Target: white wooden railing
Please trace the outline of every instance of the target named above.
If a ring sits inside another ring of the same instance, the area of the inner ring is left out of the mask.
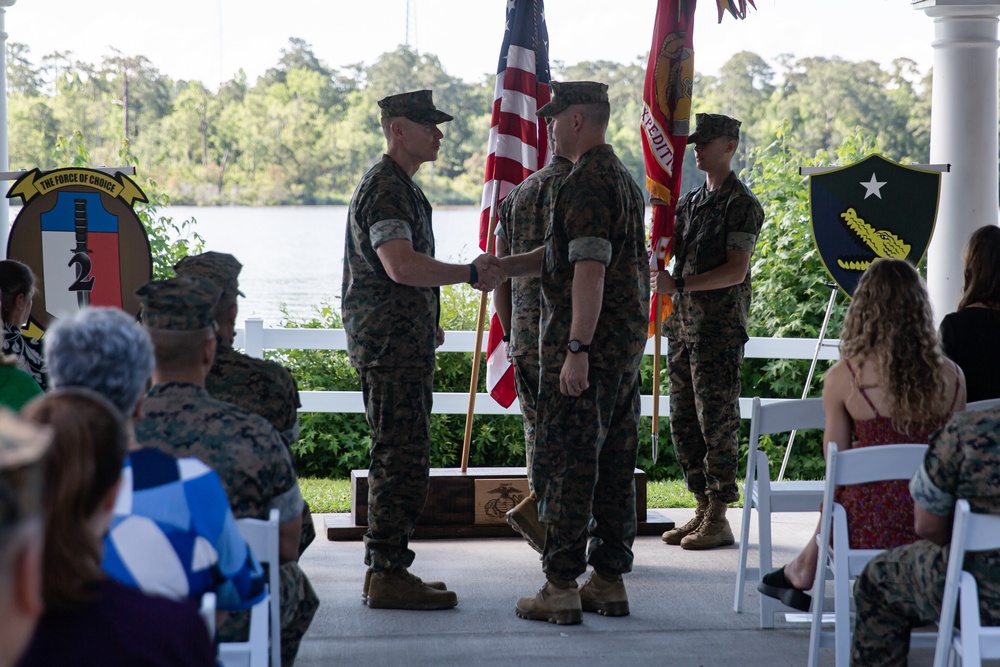
[[[235,346],[244,349],[248,355],[261,358],[265,350],[280,349],[347,350],[347,337],[343,329],[266,328],[260,318],[247,318],[244,329],[237,329]],[[767,338],[757,337],[750,339],[745,348],[745,358],[812,359],[816,352],[817,343],[816,339],[790,338]],[[361,391],[301,391],[300,396],[302,404],[300,412],[333,412],[364,413]],[[435,392],[432,412],[442,414],[466,414],[468,410],[468,392]],[[438,352],[475,352],[476,331],[449,331]],[[488,415],[510,414],[521,415],[517,401],[505,410],[486,393],[478,393],[476,402],[475,414]],[[819,351],[819,359],[834,360],[839,358],[839,339],[825,339]],[[642,395],[642,416],[651,416],[653,403],[651,395]],[[740,398],[741,416],[749,419],[752,398]],[[660,414],[665,417],[669,414],[669,398],[665,395],[660,395]],[[645,354],[653,355],[655,342],[651,338],[647,343]],[[780,399],[763,398],[764,403]],[[661,346],[665,354],[666,346],[665,340]]]

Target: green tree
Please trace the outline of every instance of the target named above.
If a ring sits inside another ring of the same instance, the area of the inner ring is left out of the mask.
[[[22,43],[7,42],[6,63],[7,93],[18,93],[22,95],[32,97],[39,96],[44,83],[42,71],[32,63],[29,57],[30,47]]]

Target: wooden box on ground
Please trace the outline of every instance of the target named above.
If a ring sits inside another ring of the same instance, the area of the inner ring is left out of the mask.
[[[527,494],[527,480],[524,468],[492,467],[488,468],[470,468],[464,473],[458,468],[432,469],[430,475],[430,487],[427,500],[414,529],[413,538],[492,537],[505,537],[518,535],[502,518],[498,521],[485,510],[485,502],[503,497],[504,491],[490,491],[500,488],[501,483],[517,490],[505,492],[509,496],[491,506],[495,511],[509,504],[513,496]],[[328,540],[351,540],[361,538],[367,530],[368,516],[368,470],[353,470],[351,476],[351,513],[330,515],[326,520]],[[639,535],[654,535],[673,528],[674,523],[659,512],[647,510],[646,473],[636,468],[635,473],[636,503]],[[483,507],[477,508],[477,499],[483,503]]]

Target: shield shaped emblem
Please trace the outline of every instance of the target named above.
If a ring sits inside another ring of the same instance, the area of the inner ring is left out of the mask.
[[[151,252],[146,232],[133,207],[136,201],[146,201],[146,197],[134,182],[122,173],[110,174],[86,168],[67,168],[46,172],[32,170],[21,176],[8,192],[8,198],[21,198],[24,202],[9,233],[7,255],[28,265],[37,276],[35,300],[25,334],[36,339],[41,336],[53,320],[67,317],[87,306],[110,306],[137,315],[141,306],[133,291],[152,277]]]
[[[852,295],[863,272],[875,260],[881,258],[905,259],[915,266],[921,261],[929,245],[935,225],[940,191],[940,173],[902,165],[877,154],[873,154],[853,164],[810,176],[809,180],[812,230],[815,243],[827,272],[845,293]]]

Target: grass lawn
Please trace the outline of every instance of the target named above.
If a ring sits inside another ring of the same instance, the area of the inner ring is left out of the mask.
[[[350,511],[350,480],[337,479],[301,478],[299,482],[302,495],[309,504],[313,513],[341,513]],[[694,499],[681,480],[668,480],[664,481],[647,481],[647,503],[649,508],[662,508],[695,507]]]

